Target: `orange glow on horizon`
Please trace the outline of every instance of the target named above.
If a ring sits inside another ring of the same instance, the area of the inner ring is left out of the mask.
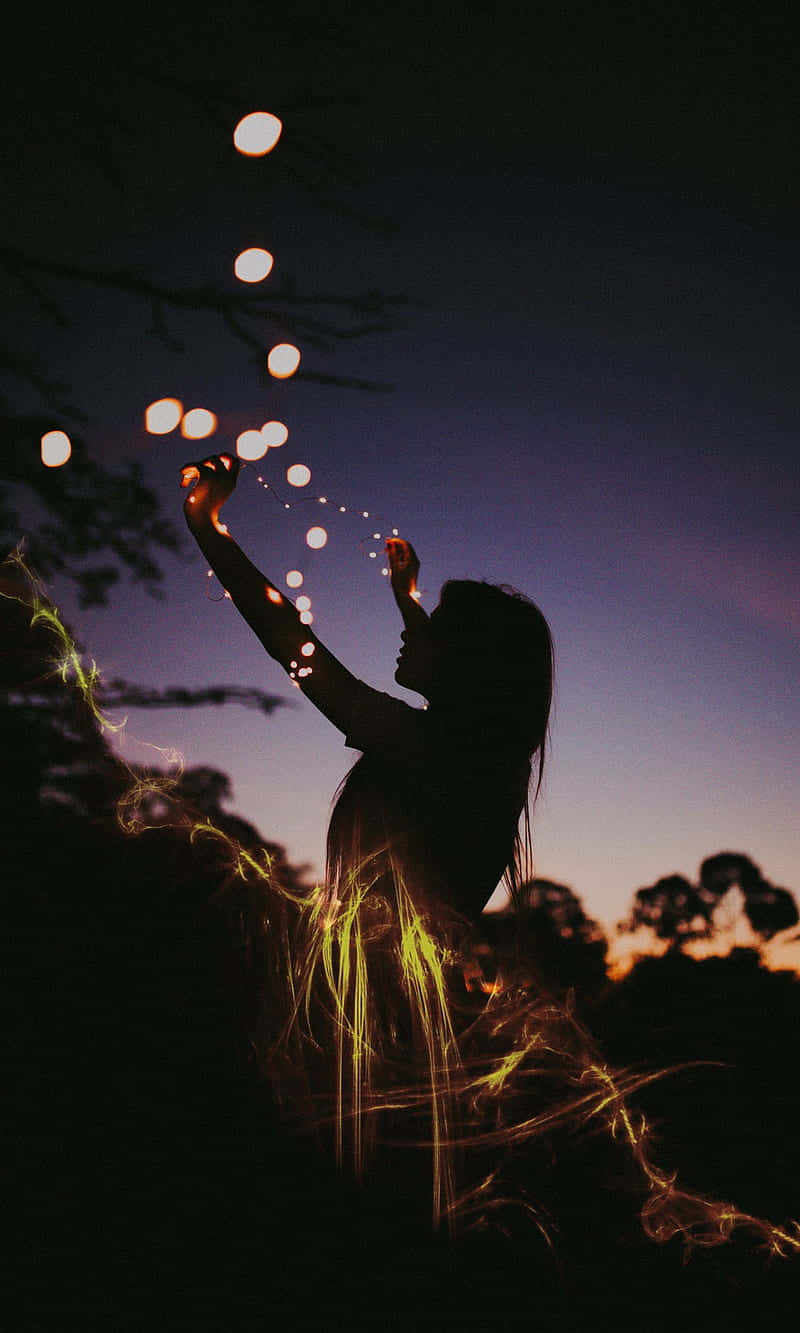
[[[309,547],[313,549],[322,549],[325,545],[327,541],[327,533],[325,529],[316,525],[307,531],[306,538],[306,542]]]
[[[302,487],[308,484],[311,479],[311,470],[304,464],[297,463],[291,466],[287,469],[286,476],[287,482],[294,487]]]
[[[269,448],[274,448],[282,446],[288,438],[289,434],[288,429],[283,422],[273,420],[265,423],[261,428],[261,433]]]
[[[254,461],[263,457],[266,453],[269,446],[265,440],[262,431],[254,429],[248,429],[241,433],[236,439],[236,453],[242,459],[248,461]]]
[[[169,433],[179,426],[183,413],[183,404],[175,398],[165,398],[152,402],[145,410],[145,429],[147,433],[161,435]]]
[[[278,142],[283,128],[281,120],[272,113],[257,111],[244,116],[235,127],[233,141],[237,151],[246,156],[263,156],[272,150]]]
[[[253,247],[244,250],[238,254],[234,262],[234,274],[241,281],[249,283],[256,283],[265,279],[270,273],[273,267],[274,260],[271,253],[258,247]]]
[[[295,345],[288,343],[281,343],[274,346],[268,354],[267,363],[269,373],[275,378],[283,379],[292,376],[298,369],[301,358],[301,353]]]
[[[184,414],[181,424],[181,434],[186,438],[197,439],[204,438],[214,433],[217,426],[217,419],[214,413],[202,408],[193,408]]]
[[[40,454],[42,463],[48,468],[56,468],[64,465],[71,458],[72,449],[71,442],[68,435],[64,432],[59,430],[53,430],[42,435],[40,445]]]

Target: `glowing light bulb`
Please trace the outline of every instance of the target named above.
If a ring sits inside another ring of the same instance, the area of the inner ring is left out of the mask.
[[[295,345],[287,343],[281,343],[274,346],[268,353],[267,364],[269,372],[273,377],[281,379],[288,378],[296,372],[300,364],[301,356],[299,349]]]
[[[377,557],[377,553],[373,551],[369,551],[369,558],[372,559],[376,559]]]
[[[253,461],[262,458],[267,451],[268,447],[260,430],[248,429],[238,435],[236,442],[236,453],[242,460]]]
[[[319,498],[318,496],[319,503],[324,504],[328,503],[327,502],[327,497],[325,496],[320,496]]]
[[[369,517],[369,511],[362,511],[362,516],[366,518]]]
[[[311,606],[311,598],[306,595],[300,595],[295,601],[295,607],[299,612],[308,611]]]
[[[265,423],[261,428],[261,432],[269,448],[274,448],[279,447],[285,443],[288,438],[289,432],[285,424],[279,421],[270,421]]]
[[[267,590],[267,597],[273,604],[281,604],[283,600],[282,596],[275,588],[269,587]]]
[[[378,540],[380,540],[381,536],[382,535],[378,532],[374,533],[373,534],[373,539]]]
[[[315,643],[308,641],[302,645],[300,651],[302,656],[309,657],[315,652]]]
[[[308,484],[311,479],[311,470],[305,464],[294,464],[287,469],[286,476],[287,482],[295,487],[302,487]]]
[[[312,612],[309,609],[300,613],[299,618],[302,624],[308,625],[312,624],[314,619]]]
[[[341,513],[345,513],[346,511],[346,506],[340,506],[339,508],[339,512]]]
[[[291,570],[286,573],[285,579],[287,586],[291,588],[297,588],[303,585],[303,574],[297,570]]]
[[[217,419],[214,413],[202,408],[193,408],[185,413],[181,422],[181,434],[186,438],[198,439],[207,437],[215,432],[217,424]]]
[[[397,528],[393,528],[392,531],[393,536],[395,536],[395,537],[399,535],[399,531]]]
[[[172,398],[165,398],[152,402],[145,410],[145,430],[149,433],[159,435],[169,433],[179,425],[183,414],[183,405],[179,400]]]
[[[234,145],[239,152],[247,156],[263,156],[272,150],[277,143],[283,127],[280,119],[271,113],[258,111],[248,114],[239,121],[235,128],[233,136]]]
[[[234,262],[234,272],[236,277],[243,282],[254,283],[261,281],[267,277],[272,269],[274,261],[272,254],[262,248],[247,248],[238,254]]]
[[[309,529],[306,535],[306,542],[309,547],[313,549],[320,549],[324,547],[327,541],[327,534],[326,529],[316,526]]]
[[[70,458],[72,451],[71,441],[65,432],[57,430],[47,432],[41,437],[40,446],[40,454],[42,463],[47,467],[54,468],[64,465]]]
[[[290,663],[290,667],[293,669],[297,669],[298,665],[297,661],[293,660]]]

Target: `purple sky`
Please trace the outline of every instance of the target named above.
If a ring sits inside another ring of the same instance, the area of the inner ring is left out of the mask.
[[[261,243],[276,254],[275,281],[288,268],[309,288],[383,287],[412,297],[403,330],[343,346],[334,359],[303,348],[308,367],[393,381],[393,394],[362,394],[295,381],[263,390],[243,349],[210,321],[185,322],[183,357],[146,338],[149,314],[98,298],[54,353],[89,407],[97,456],[142,459],[148,478],[180,520],[179,465],[198,451],[175,434],[154,441],[141,428],[146,403],[167,394],[216,411],[221,427],[209,445],[228,448],[239,430],[278,416],[290,427],[290,441],[263,461],[264,476],[280,485],[289,462],[311,466],[313,492],[384,516],[381,524],[329,515],[329,544],[317,555],[303,548],[301,514],[284,516],[246,471],[225,518],[248,553],[276,582],[303,559],[318,635],[368,682],[410,698],[392,680],[400,626],[380,564],[359,551],[360,537],[395,524],[418,548],[429,610],[445,578],[465,576],[512,583],[542,606],[556,640],[556,690],[551,751],[534,824],[538,874],[573,886],[591,913],[608,924],[623,915],[635,889],[673,871],[694,877],[701,858],[727,848],[752,856],[770,881],[800,892],[800,823],[797,814],[800,469],[797,465],[797,273],[793,230],[753,177],[719,184],[735,155],[718,154],[716,176],[701,106],[691,171],[675,165],[691,122],[648,143],[638,119],[621,158],[604,156],[625,110],[609,93],[597,120],[587,93],[583,150],[563,151],[557,131],[537,134],[537,97],[526,98],[521,59],[508,79],[489,48],[490,82],[471,101],[466,42],[443,86],[430,51],[409,90],[400,58],[383,53],[386,82],[375,117],[348,110],[324,127],[368,163],[368,180],[346,200],[392,217],[395,233],[371,235],[282,191],[270,199],[217,182],[215,161],[165,192],[155,227],[147,198],[104,243],[109,260],[154,255],[173,281],[222,280],[240,247]],[[51,589],[102,672],[153,685],[235,683],[287,694],[292,705],[269,719],[238,709],[130,714],[126,754],[145,760],[134,739],[182,751],[187,764],[213,764],[232,775],[236,809],[320,873],[330,796],[354,757],[328,723],[294,692],[228,604],[205,600],[205,565],[187,539],[187,559],[169,561],[163,603],[126,586],[109,610],[85,612],[57,582]],[[351,68],[367,80],[369,33]],[[86,219],[87,248],[96,257],[102,245]]]

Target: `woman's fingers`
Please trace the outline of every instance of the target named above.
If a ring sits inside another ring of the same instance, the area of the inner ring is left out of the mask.
[[[186,488],[198,480],[200,475],[199,466],[193,463],[185,464],[181,469],[180,478],[180,484],[182,488]]]
[[[386,543],[386,551],[390,564],[393,569],[401,569],[406,568],[410,560],[410,546],[404,539],[394,538],[389,538]]]
[[[208,480],[212,480],[212,474],[217,474],[220,480],[231,481],[235,484],[241,466],[240,459],[226,453],[216,455],[212,455],[202,460],[187,463],[181,468],[180,479],[180,485],[184,488],[200,480],[201,475],[205,475]]]

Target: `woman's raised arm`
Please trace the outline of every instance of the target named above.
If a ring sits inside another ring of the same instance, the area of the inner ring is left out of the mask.
[[[346,735],[351,732],[366,703],[365,696],[378,695],[349,671],[301,621],[297,610],[266,576],[257,569],[238,546],[219,517],[223,505],[235,488],[241,464],[233,455],[221,454],[184,466],[181,475],[182,487],[193,487],[183,506],[187,525],[219,581],[270,656],[279,662],[308,698]]]

